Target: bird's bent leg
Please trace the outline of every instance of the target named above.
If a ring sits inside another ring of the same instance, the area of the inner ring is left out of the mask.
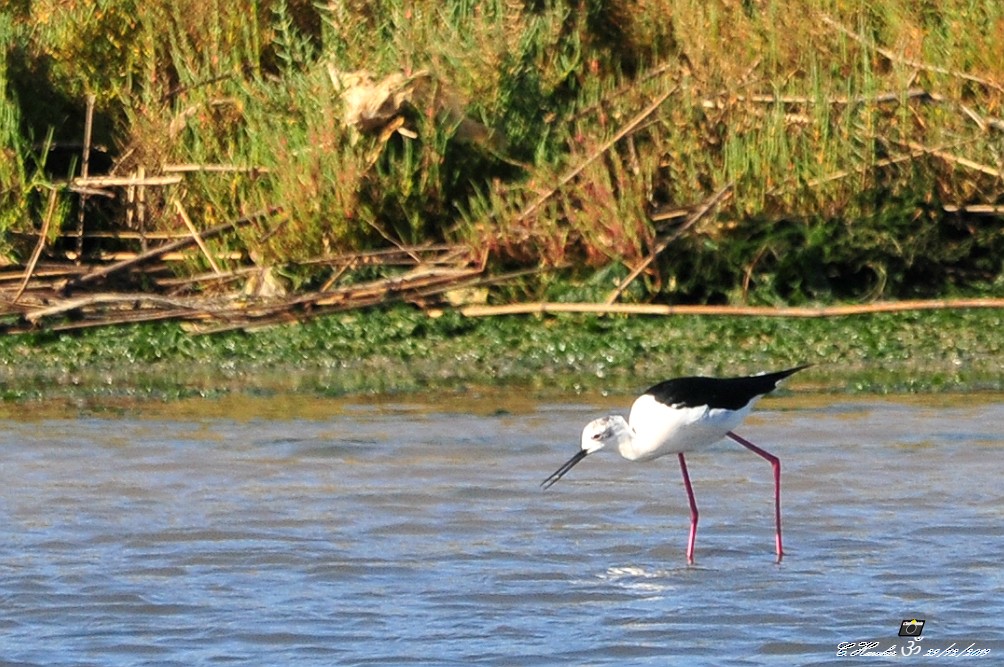
[[[783,556],[781,525],[780,494],[780,479],[781,475],[780,462],[779,458],[730,431],[726,435],[735,441],[771,463],[773,470],[775,486],[775,508],[776,530],[776,544],[777,562],[780,562]]]
[[[684,455],[681,451],[678,455],[684,482],[688,497],[691,513],[691,524],[687,549],[687,556],[688,564],[693,564],[694,560],[694,550],[698,520],[699,515],[690,479],[685,461]]]

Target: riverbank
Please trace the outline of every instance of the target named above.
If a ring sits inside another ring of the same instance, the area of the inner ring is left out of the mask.
[[[553,392],[632,394],[665,377],[688,374],[738,375],[807,362],[815,366],[798,377],[798,392],[883,394],[999,391],[1004,389],[1004,311],[977,310],[888,313],[816,319],[693,316],[649,317],[574,315],[468,318],[451,311],[437,317],[403,306],[328,316],[298,325],[194,337],[172,323],[136,325],[70,335],[38,334],[0,337],[2,396],[6,402],[65,401],[165,400],[203,396],[294,394],[314,396],[380,395],[441,391],[448,397],[482,389],[509,388],[541,395]]]

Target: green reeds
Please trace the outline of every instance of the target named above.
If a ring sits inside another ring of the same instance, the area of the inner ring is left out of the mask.
[[[118,173],[156,173],[167,165],[228,166],[230,171],[197,170],[185,183],[145,192],[149,223],[174,229],[180,203],[200,229],[259,210],[281,207],[283,214],[211,243],[237,262],[290,266],[323,254],[447,241],[486,249],[494,269],[543,267],[538,281],[519,284],[529,293],[539,293],[557,272],[586,285],[631,273],[674,228],[663,212],[693,209],[731,183],[731,196],[669,244],[625,298],[637,300],[771,303],[934,295],[999,289],[1004,238],[1001,215],[972,218],[965,206],[1003,203],[1004,6],[991,0],[949,0],[934,10],[907,0],[756,2],[663,0],[641,3],[514,2],[510,0],[368,3],[346,0],[315,5],[304,0],[152,2],[131,13],[123,0],[61,4],[44,0],[18,10],[0,9],[0,32],[22,30],[26,62],[50,62],[45,87],[72,101],[91,91],[114,126]],[[14,95],[0,98],[0,142],[21,159],[0,168],[4,221],[18,209],[40,218],[42,205],[10,188],[28,159]],[[395,82],[386,117],[366,127],[348,120],[349,78],[376,86]],[[312,265],[293,268],[304,285],[325,282],[330,276]],[[129,215],[121,201],[106,212],[109,225],[124,224]],[[628,127],[637,114],[671,90],[670,96],[639,124]],[[56,129],[57,140],[78,139],[70,122]],[[194,255],[189,270],[206,270],[202,255]]]

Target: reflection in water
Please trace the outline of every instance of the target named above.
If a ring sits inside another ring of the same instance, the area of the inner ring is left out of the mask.
[[[666,664],[667,657],[686,655],[709,664],[847,664],[836,653],[839,642],[880,641],[880,650],[902,642],[896,635],[902,618],[925,618],[924,650],[973,644],[1004,656],[1004,578],[1000,564],[1004,488],[1001,484],[1003,402],[945,407],[887,402],[801,407],[768,398],[742,431],[782,456],[786,560],[773,564],[772,481],[770,467],[737,446],[725,444],[692,456],[691,471],[702,515],[695,567],[686,567],[687,500],[674,463],[639,466],[601,453],[578,466],[560,486],[542,494],[538,483],[576,448],[580,425],[606,408],[576,404],[527,406],[515,414],[497,413],[498,402],[447,412],[416,405],[329,405],[253,418],[143,416],[134,410],[113,418],[7,420],[0,436],[0,572],[0,658],[24,664],[192,664],[227,660],[277,664]]]

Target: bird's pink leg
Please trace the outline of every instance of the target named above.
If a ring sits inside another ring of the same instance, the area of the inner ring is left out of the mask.
[[[693,564],[694,560],[694,550],[698,520],[699,515],[690,479],[685,461],[684,455],[681,451],[678,456],[691,510],[691,524],[687,549],[687,556],[688,564]]]
[[[780,478],[781,474],[779,458],[769,453],[743,438],[730,431],[727,436],[748,449],[770,462],[773,468],[775,487],[775,507],[776,529],[776,544],[777,562],[780,563],[783,556],[781,525],[780,494]]]

